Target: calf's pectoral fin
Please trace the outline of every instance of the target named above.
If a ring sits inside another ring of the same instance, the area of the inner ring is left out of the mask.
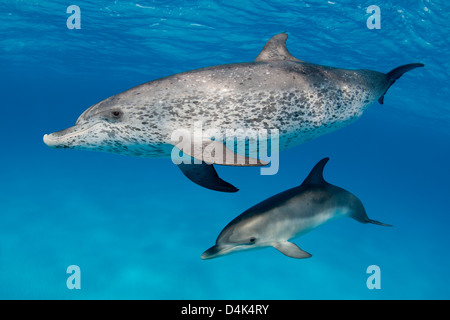
[[[205,164],[207,163],[203,162],[199,164],[193,163],[188,164],[182,163],[178,164],[178,166],[186,177],[195,183],[205,188],[217,191],[226,192],[236,192],[240,189],[238,189],[229,183],[221,179],[218,175],[213,165]]]
[[[299,259],[308,258],[312,256],[311,254],[301,249],[295,244],[291,242],[287,241],[280,241],[272,244],[273,247],[285,255],[292,258],[295,258]]]

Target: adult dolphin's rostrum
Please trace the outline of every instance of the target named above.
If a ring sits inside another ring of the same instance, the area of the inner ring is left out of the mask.
[[[312,256],[288,240],[302,235],[314,229],[320,225],[330,220],[341,217],[350,217],[362,223],[371,223],[384,226],[390,225],[369,219],[362,203],[355,195],[343,189],[326,182],[323,177],[323,169],[329,158],[325,158],[317,163],[303,183],[299,186],[280,193],[267,199],[247,210],[230,222],[219,235],[214,246],[202,253],[201,259],[210,259],[236,252],[271,246],[287,256],[294,258],[307,258]]]
[[[234,159],[235,146],[224,146],[225,141],[206,135],[184,141],[187,146],[179,141],[173,141],[172,132],[183,127],[194,136],[193,123],[201,122],[203,132],[213,129],[219,130],[225,138],[227,132],[240,129],[265,130],[279,129],[279,150],[287,149],[343,127],[359,118],[367,106],[377,100],[381,103],[389,87],[404,73],[423,64],[417,63],[401,66],[387,73],[365,70],[347,70],[308,63],[294,58],[286,49],[287,34],[282,33],[271,38],[253,62],[221,65],[186,72],[151,81],[108,98],[92,106],[81,115],[74,126],[59,132],[44,136],[44,142],[51,147],[102,151],[142,157],[170,157],[175,144],[180,147],[185,155],[195,157],[200,164],[182,164],[178,166],[186,176],[196,183],[210,189],[227,192],[234,192],[238,189],[219,178],[212,164],[234,165],[249,165],[254,158],[245,158],[245,164],[239,161],[225,162],[224,157],[205,158],[203,151],[207,145],[211,145],[218,150],[222,149]],[[246,137],[242,135],[235,134],[235,144]],[[241,160],[247,154],[239,154]],[[255,165],[264,165],[262,160]],[[189,150],[201,150],[194,153]]]

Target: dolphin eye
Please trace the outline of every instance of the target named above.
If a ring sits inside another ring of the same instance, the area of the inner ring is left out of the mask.
[[[120,118],[121,114],[121,112],[117,110],[113,110],[111,113],[112,117],[115,118]]]
[[[256,242],[256,238],[255,237],[251,237],[249,240],[250,243],[252,244]]]

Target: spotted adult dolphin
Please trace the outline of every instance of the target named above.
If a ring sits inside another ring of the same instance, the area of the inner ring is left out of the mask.
[[[224,144],[228,140],[214,138],[207,133],[196,139],[193,124],[201,121],[203,132],[213,129],[219,130],[222,138],[230,131],[236,132],[240,129],[265,130],[278,129],[279,150],[287,149],[348,125],[360,117],[365,109],[377,99],[381,104],[388,89],[405,72],[424,65],[419,63],[408,64],[397,68],[386,74],[367,70],[347,70],[304,62],[292,56],[286,48],[287,34],[281,33],[271,38],[253,62],[221,65],[185,72],[148,82],[108,98],[92,106],[82,113],[73,127],[44,136],[44,142],[51,147],[102,151],[141,157],[171,157],[175,145],[187,155],[195,158],[199,164],[177,163],[182,172],[190,179],[201,186],[218,191],[235,192],[237,188],[219,178],[212,164],[233,165],[263,165],[268,163],[242,153],[235,156],[236,144],[247,137],[241,133],[233,137],[234,145]],[[193,135],[192,139],[174,141],[172,132],[183,128]],[[211,145],[217,150],[224,150],[223,156],[206,157],[204,150]],[[228,161],[230,153],[233,161]]]
[[[234,219],[225,227],[219,235],[214,246],[202,253],[201,259],[211,259],[232,253],[271,246],[287,256],[294,258],[307,258],[312,256],[288,240],[300,236],[333,219],[341,217],[350,217],[362,223],[369,223],[386,226],[390,225],[369,219],[362,203],[355,195],[341,188],[328,183],[323,179],[323,169],[330,158],[324,158],[316,164],[310,173],[301,185],[285,191],[271,197],[250,208]]]

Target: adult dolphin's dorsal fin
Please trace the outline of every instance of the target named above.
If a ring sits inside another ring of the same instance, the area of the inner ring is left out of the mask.
[[[319,185],[327,183],[324,179],[323,176],[323,171],[325,166],[329,159],[330,158],[326,157],[318,162],[313,168],[307,177],[303,182],[301,185],[303,186],[308,185]]]
[[[286,46],[286,42],[288,35],[285,33],[281,33],[272,37],[266,44],[263,49],[258,56],[254,61],[257,62],[280,61],[298,61],[303,62],[290,54]]]

